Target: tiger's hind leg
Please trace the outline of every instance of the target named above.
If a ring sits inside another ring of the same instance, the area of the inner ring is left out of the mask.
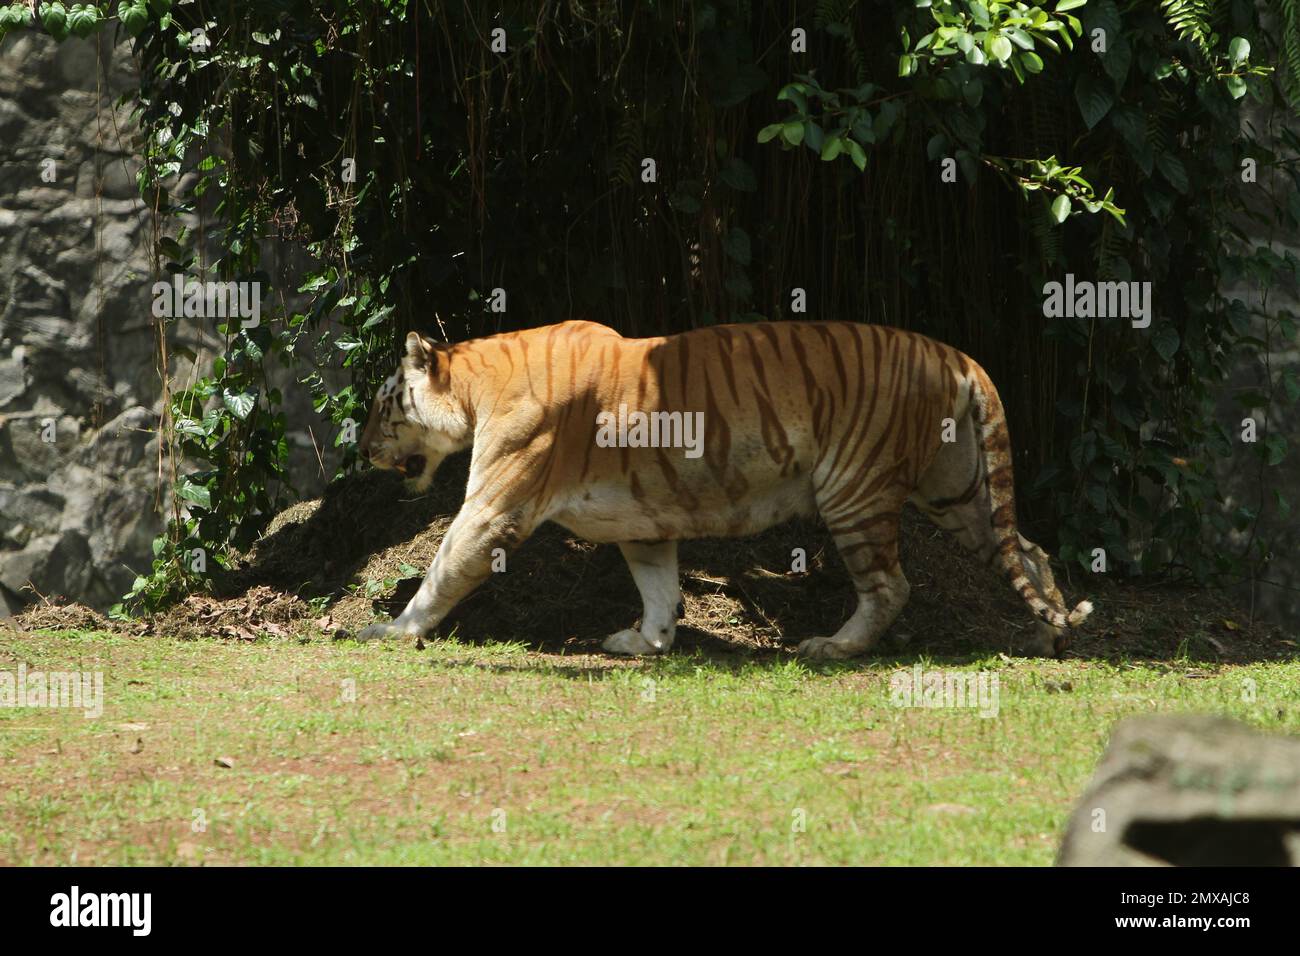
[[[849,619],[833,636],[808,639],[799,644],[798,654],[813,659],[841,659],[856,656],[871,649],[896,618],[908,600],[910,587],[898,561],[898,535],[901,504],[863,516],[836,519],[831,515],[823,513],[854,584],[858,597],[857,607]]]
[[[674,639],[680,596],[676,541],[658,542],[624,542],[619,545],[643,600],[643,613],[640,630],[626,629],[609,636],[602,644],[603,649],[611,653],[634,655],[665,653],[671,648]]]

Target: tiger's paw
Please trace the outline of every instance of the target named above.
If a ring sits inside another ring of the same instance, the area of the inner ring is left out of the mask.
[[[799,656],[813,660],[823,660],[846,659],[856,656],[859,651],[851,649],[829,637],[818,637],[805,640],[800,643],[797,650]]]
[[[362,642],[378,640],[390,640],[406,638],[417,638],[418,634],[393,621],[394,622],[378,622],[370,624],[355,635],[355,640]]]
[[[633,656],[657,654],[662,651],[646,640],[639,630],[624,629],[608,637],[601,645],[604,650],[611,653]]]

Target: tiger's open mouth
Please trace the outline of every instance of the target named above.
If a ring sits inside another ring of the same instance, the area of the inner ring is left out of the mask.
[[[427,460],[425,456],[418,454],[414,454],[406,457],[396,463],[395,467],[407,480],[419,479],[423,474],[427,466]]]

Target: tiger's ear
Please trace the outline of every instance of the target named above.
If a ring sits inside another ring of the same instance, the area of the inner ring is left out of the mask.
[[[405,357],[413,366],[418,367],[428,365],[436,344],[416,332],[408,332],[405,343]]]
[[[448,346],[439,344],[412,330],[406,337],[403,365],[408,371],[425,372],[438,385],[445,385],[449,370]]]

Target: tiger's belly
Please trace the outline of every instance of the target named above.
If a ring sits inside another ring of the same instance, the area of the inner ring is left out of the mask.
[[[605,482],[576,489],[549,511],[548,518],[577,535],[595,543],[672,540],[709,537],[737,537],[755,534],[793,517],[812,515],[816,510],[811,481],[807,474],[765,483],[733,501],[719,487],[698,483],[674,490],[660,486],[635,486],[630,482]]]

